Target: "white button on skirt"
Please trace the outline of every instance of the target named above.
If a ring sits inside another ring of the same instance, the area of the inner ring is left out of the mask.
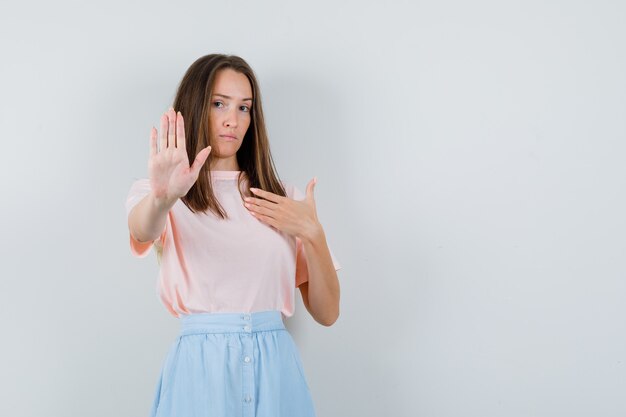
[[[315,417],[314,407],[298,350],[290,334],[283,324],[281,312],[272,310],[252,313],[205,313],[180,316],[181,331],[172,345],[163,363],[157,384],[150,417]]]

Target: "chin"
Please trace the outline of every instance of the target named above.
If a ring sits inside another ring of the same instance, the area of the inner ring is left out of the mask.
[[[239,146],[235,149],[232,148],[234,147],[225,147],[228,149],[223,149],[223,147],[219,149],[217,149],[217,152],[213,153],[213,151],[211,151],[211,155],[221,158],[226,158],[231,157],[235,155],[239,149]]]

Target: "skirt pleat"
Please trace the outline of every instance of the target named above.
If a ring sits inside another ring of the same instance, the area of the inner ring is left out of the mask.
[[[315,417],[315,411],[311,395],[297,347],[292,337],[284,325],[280,311],[270,311],[249,313],[204,313],[187,315],[180,318],[181,331],[170,348],[163,363],[156,387],[149,417]]]

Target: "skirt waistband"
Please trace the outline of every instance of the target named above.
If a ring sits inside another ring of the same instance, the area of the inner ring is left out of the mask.
[[[262,331],[286,329],[285,328],[281,312],[277,310],[270,310],[261,312],[243,313],[197,313],[180,316],[180,335],[208,333],[250,333]]]

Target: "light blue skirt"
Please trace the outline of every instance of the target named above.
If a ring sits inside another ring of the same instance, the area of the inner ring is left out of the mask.
[[[251,313],[209,313],[193,314],[180,317],[180,333],[167,354],[159,375],[150,417],[315,417],[314,406],[298,350],[292,337],[284,325],[280,311],[271,310]]]

